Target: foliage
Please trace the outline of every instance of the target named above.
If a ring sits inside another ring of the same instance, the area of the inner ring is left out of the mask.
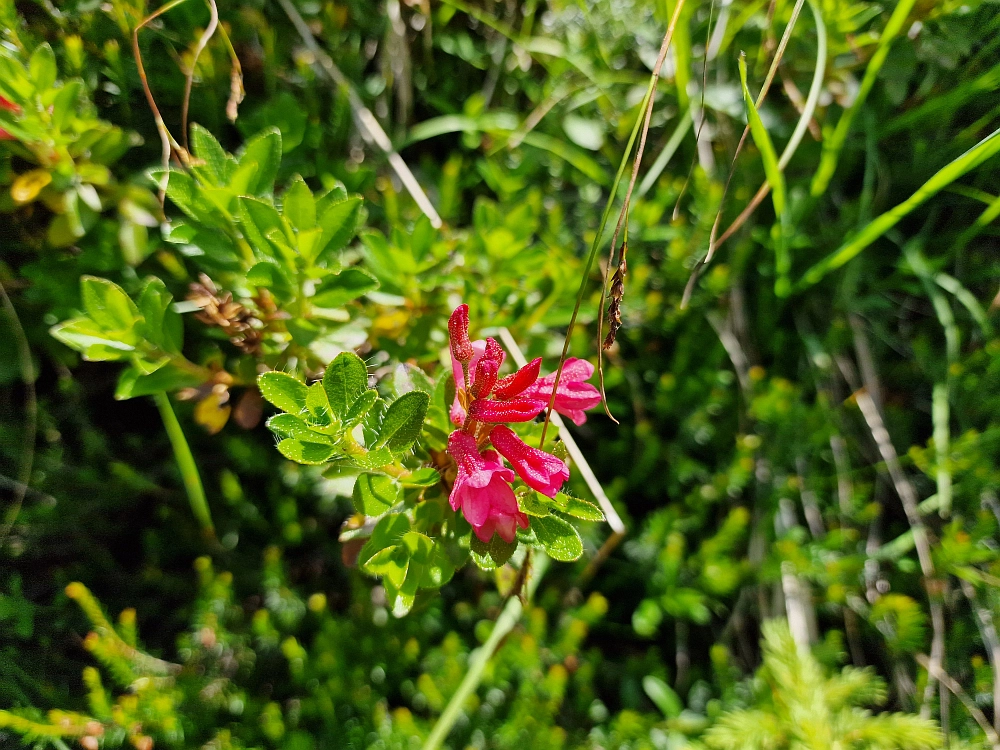
[[[466,302],[475,335],[498,338],[502,327],[552,375],[590,248],[609,249],[597,227],[618,168],[626,175],[609,210],[612,224],[631,177],[626,149],[675,0],[290,2],[340,73],[331,74],[279,3],[177,3],[136,33],[145,79],[132,52],[133,33],[152,8],[134,0],[0,3],[0,490],[9,501],[0,520],[0,737],[10,747],[409,748],[428,740],[482,643],[498,646],[444,738],[449,747],[933,747],[990,745],[1000,706],[998,506],[1000,343],[997,339],[997,4],[759,0],[683,5],[660,81],[626,225],[629,255],[614,247],[606,267],[623,269],[622,328],[603,360],[609,419],[547,431],[545,448],[561,461],[573,435],[628,531],[611,541],[581,464],[553,497],[509,480],[527,527],[485,543],[449,500],[458,469],[447,451],[456,397],[446,316]],[[588,277],[568,354],[597,364],[597,268]],[[409,165],[443,222],[424,215],[399,178],[397,157]],[[515,596],[526,598],[522,616],[502,640],[489,637]],[[167,164],[145,86],[175,143]],[[543,427],[531,420],[512,427],[517,439],[538,446]],[[363,135],[375,120],[388,133],[397,158]],[[246,89],[235,123],[227,101]]]

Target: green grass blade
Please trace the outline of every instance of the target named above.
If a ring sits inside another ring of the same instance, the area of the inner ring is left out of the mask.
[[[825,138],[819,167],[813,179],[810,192],[816,198],[824,193],[837,167],[839,156],[853,123],[855,117],[865,101],[876,80],[888,54],[892,42],[900,32],[916,0],[900,0],[893,12],[879,40],[878,46],[867,67],[855,100],[841,116],[832,134]]]
[[[853,238],[807,271],[797,286],[800,291],[817,283],[829,273],[851,260],[907,215],[945,187],[1000,151],[1000,130],[996,130],[973,147],[938,171],[904,202],[875,218]]]
[[[166,393],[158,392],[153,396],[159,410],[179,468],[192,510],[206,535],[214,537],[214,529],[207,500],[198,470],[192,452]]]
[[[523,609],[521,598],[517,596],[510,596],[485,643],[470,655],[467,668],[461,682],[438,719],[423,746],[423,750],[437,750],[448,736],[469,697],[476,689],[490,660],[502,641],[519,622]],[[549,559],[543,552],[537,552],[526,588],[527,590],[525,600],[530,602],[549,564]]]
[[[751,135],[761,155],[767,181],[771,189],[772,199],[777,220],[772,230],[772,236],[774,241],[776,274],[775,293],[781,297],[787,296],[792,288],[788,277],[791,267],[791,260],[788,252],[787,237],[787,205],[784,179],[775,149],[768,133],[760,118],[758,111],[747,85],[747,75],[745,55],[741,55],[739,61],[740,82],[746,107]]]
[[[761,120],[752,96],[747,86],[747,72],[745,55],[741,55],[739,62],[739,73],[744,100],[746,105],[751,134],[762,158],[765,174],[772,191],[772,196],[776,215],[780,217],[785,211],[785,186],[775,149],[768,133]]]

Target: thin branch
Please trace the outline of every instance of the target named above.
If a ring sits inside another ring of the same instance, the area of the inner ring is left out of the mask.
[[[974,587],[967,580],[961,580],[961,587],[975,615],[982,639],[988,650],[987,654],[993,673],[993,693],[994,729],[1000,734],[1000,641],[990,608],[980,605]]]
[[[997,732],[989,723],[985,716],[976,704],[957,681],[952,678],[942,667],[934,662],[933,658],[928,659],[927,655],[920,653],[915,655],[916,661],[931,673],[950,691],[955,695],[978,724],[984,732],[989,743],[995,750],[1000,748],[1000,737]]]
[[[171,0],[142,20],[133,30],[132,37],[133,52],[142,86],[154,118],[154,122],[161,141],[161,163],[164,173],[159,186],[159,201],[162,209],[165,202],[167,182],[169,178],[167,171],[172,150],[181,146],[173,139],[166,126],[150,89],[139,46],[138,39],[139,31],[159,16],[180,5],[187,0]]]
[[[215,0],[205,0],[210,10],[210,21],[197,42],[189,69],[185,77],[185,85],[181,108],[181,137],[184,149],[189,152],[188,135],[188,117],[190,100],[195,72],[197,65],[198,59],[219,26],[219,19],[218,10]]]

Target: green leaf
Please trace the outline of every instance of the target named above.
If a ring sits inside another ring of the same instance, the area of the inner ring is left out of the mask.
[[[484,543],[473,533],[470,539],[470,549],[471,557],[478,567],[484,570],[493,570],[504,565],[510,559],[517,547],[517,539],[510,543],[503,540],[498,534],[494,534],[489,543]]]
[[[605,521],[605,516],[599,507],[588,501],[560,492],[555,498],[549,501],[552,504],[560,511],[569,515],[583,520],[594,521]],[[543,495],[538,499],[544,501],[549,499]]]
[[[129,266],[137,266],[145,259],[151,250],[148,241],[148,230],[146,226],[133,222],[126,218],[122,217],[119,224],[118,235],[119,244],[121,248],[123,257]]]
[[[278,443],[277,447],[280,453],[288,459],[301,464],[310,465],[319,465],[328,461],[335,454],[335,448],[327,444],[308,442],[295,439],[284,439]]]
[[[308,387],[306,401],[306,408],[313,422],[326,425],[330,424],[330,406],[324,388],[320,382],[316,382]]]
[[[526,491],[519,491],[517,495],[519,507],[525,514],[535,517],[544,517],[550,515],[550,511],[548,505],[548,498],[533,490],[529,489]]]
[[[385,516],[378,521],[373,530],[371,536],[359,555],[358,564],[363,568],[366,562],[379,551],[397,544],[410,529],[410,522],[406,515],[401,513],[393,513]]]
[[[243,196],[238,199],[240,226],[247,240],[262,259],[270,257],[281,258],[268,238],[269,234],[274,230],[280,237],[285,235],[284,228],[281,218],[276,209],[271,205],[260,200]]]
[[[214,136],[206,129],[195,122],[191,126],[190,133],[192,152],[197,159],[204,162],[204,166],[199,165],[196,169],[198,174],[206,175],[215,186],[222,186],[227,183],[229,175],[226,153]]]
[[[166,194],[175,205],[191,218],[208,226],[216,226],[220,223],[217,217],[218,212],[211,203],[206,200],[202,194],[199,187],[192,177],[185,173],[174,169],[168,169],[167,174],[167,181]],[[147,172],[150,179],[159,186],[165,171],[159,168],[154,168]]]
[[[599,151],[604,144],[605,134],[604,122],[599,119],[592,119],[584,118],[574,114],[568,114],[563,121],[563,127],[570,140],[578,146],[593,151]]]
[[[434,543],[429,558],[423,561],[421,577],[419,583],[420,588],[439,588],[451,580],[455,572],[455,566],[441,543]]]
[[[287,301],[293,298],[294,292],[291,282],[281,267],[272,261],[261,261],[253,266],[247,271],[246,280],[248,285],[268,289],[280,300]]]
[[[190,387],[195,387],[201,384],[201,378],[172,364],[169,363],[149,374],[144,374],[139,370],[133,367],[127,368],[121,373],[114,396],[116,400],[123,400],[163,392],[171,392]]]
[[[317,253],[324,253],[328,256],[343,249],[356,234],[362,201],[361,196],[352,196],[345,199],[335,202],[328,206],[320,216],[318,223],[322,230],[322,234],[318,243]]]
[[[762,122],[752,97],[747,86],[747,73],[745,55],[741,55],[739,62],[739,71],[742,90],[752,137],[761,155],[766,176],[771,188],[775,212],[776,216],[780,217],[783,213],[785,208],[785,182],[778,161],[775,149],[767,131]]]
[[[334,441],[331,437],[312,430],[300,417],[286,413],[282,413],[272,416],[266,423],[268,428],[278,436],[284,438],[291,438],[301,441],[332,445]]]
[[[146,338],[156,344],[165,351],[172,354],[179,354],[183,343],[183,323],[180,315],[171,306],[173,299],[162,280],[156,277],[149,277],[138,299],[138,308],[144,320],[144,330]]]
[[[583,545],[578,533],[572,525],[559,517],[552,515],[533,519],[531,525],[539,541],[545,549],[549,556],[558,561],[570,562],[579,558],[583,552]]]
[[[861,109],[878,78],[881,69],[889,53],[892,41],[902,31],[915,4],[915,0],[899,0],[879,37],[878,46],[869,60],[861,83],[851,105],[842,114],[832,134],[825,134],[820,163],[809,190],[814,198],[824,193],[835,172],[839,159],[839,155],[850,131],[855,116]]]
[[[83,317],[65,321],[52,327],[49,332],[54,338],[73,349],[80,352],[87,361],[110,361],[127,359],[134,350],[134,346],[119,339],[117,332],[107,332],[89,318]]]
[[[677,718],[683,709],[683,705],[677,693],[661,679],[648,674],[642,681],[643,689],[652,701],[667,718]]]
[[[656,600],[652,599],[644,599],[639,605],[632,615],[632,624],[633,628],[638,635],[645,637],[651,637],[657,633],[663,618],[663,612]]]
[[[43,43],[36,48],[29,61],[29,74],[40,94],[54,85],[58,72],[56,60],[52,47],[47,43]]]
[[[412,472],[398,481],[405,487],[428,487],[433,486],[439,482],[441,478],[439,473],[434,468],[423,468]]]
[[[372,389],[365,391],[358,397],[347,411],[342,421],[345,427],[352,427],[361,421],[379,400],[377,391]]]
[[[791,260],[788,250],[786,200],[786,194],[784,178],[775,150],[768,133],[761,120],[755,104],[747,86],[747,79],[745,55],[741,55],[739,62],[739,70],[743,95],[746,106],[751,134],[762,158],[765,174],[770,187],[775,214],[778,219],[771,232],[774,239],[776,273],[775,292],[778,297],[786,297],[792,289],[789,274],[791,267]]]
[[[59,91],[54,100],[52,107],[52,125],[55,130],[63,130],[77,110],[83,86],[82,80],[72,80],[65,83]]]
[[[390,582],[383,580],[386,590],[387,599],[391,606],[391,610],[394,617],[399,618],[404,617],[412,609],[422,573],[418,564],[411,560],[410,561],[408,574],[402,586],[397,589]]]
[[[412,391],[395,400],[389,407],[383,419],[379,435],[374,447],[388,447],[394,454],[408,450],[420,435],[429,402],[429,396],[424,392]]]
[[[134,328],[142,319],[139,309],[121,287],[106,279],[84,275],[81,279],[81,294],[85,312],[96,324],[108,331],[127,332],[128,336],[122,336],[120,340],[132,342],[136,341]]]
[[[353,463],[358,467],[365,470],[377,470],[393,462],[394,458],[388,449],[383,448],[376,450],[371,450],[364,454],[351,457]]]
[[[400,497],[400,487],[392,477],[367,473],[359,476],[355,485],[353,496],[354,507],[358,512],[367,516],[380,516],[398,502]]]
[[[401,587],[406,579],[410,561],[408,550],[402,545],[395,545],[380,550],[373,555],[364,563],[363,567],[366,572],[383,577],[397,589]]]
[[[288,374],[280,371],[272,371],[260,375],[258,379],[258,386],[263,397],[272,404],[286,412],[298,414],[305,408],[308,389],[305,384]]]
[[[380,285],[377,279],[370,273],[360,268],[352,267],[344,270],[337,274],[326,277],[318,287],[312,299],[314,305],[325,308],[334,308],[339,307],[367,293],[378,289]]]
[[[282,213],[285,219],[295,228],[300,231],[311,230],[316,224],[316,206],[312,192],[301,177],[296,175],[282,197],[283,205]]]
[[[254,196],[267,195],[273,193],[274,185],[281,159],[282,149],[282,142],[280,132],[277,128],[269,128],[250,138],[246,143],[239,157],[239,162],[241,166],[246,163],[253,162],[257,164],[256,175],[248,182],[247,191]]]
[[[343,352],[336,357],[327,368],[322,381],[332,412],[343,421],[348,410],[367,389],[368,379],[368,372],[364,361],[357,355],[352,352]]]

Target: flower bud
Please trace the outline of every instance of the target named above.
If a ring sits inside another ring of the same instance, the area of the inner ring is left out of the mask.
[[[465,304],[460,304],[453,312],[449,319],[448,325],[451,350],[454,357],[462,364],[468,363],[473,357],[473,348],[469,336],[469,307]]]
[[[491,338],[487,338],[484,356],[485,359],[495,361],[499,367],[503,362],[505,358],[505,352],[495,339]]]
[[[499,368],[499,364],[495,361],[484,357],[477,364],[473,383],[470,390],[473,398],[482,399],[488,397],[493,390],[494,386],[497,381],[497,375]]]

